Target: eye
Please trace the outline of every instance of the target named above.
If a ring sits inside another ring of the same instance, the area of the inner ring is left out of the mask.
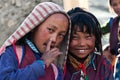
[[[87,39],[91,39],[92,37],[92,35],[90,34],[86,34],[85,37]]]
[[[113,3],[112,6],[117,6],[117,3]]]
[[[77,35],[73,35],[72,39],[78,39],[79,37]]]
[[[48,28],[48,31],[51,33],[53,33],[55,30],[51,28]]]
[[[113,6],[118,6],[115,4],[113,4]]]
[[[59,37],[64,38],[65,36],[66,35],[61,33],[60,32]]]

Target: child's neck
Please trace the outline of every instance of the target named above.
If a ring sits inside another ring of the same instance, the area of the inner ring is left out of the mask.
[[[87,67],[91,59],[91,55],[88,55],[88,56],[84,58],[80,58],[76,56],[73,54],[69,53],[68,58],[68,60],[73,67],[77,70],[79,69],[77,68],[81,65],[84,65],[85,69]]]
[[[87,59],[89,55],[87,55],[87,56],[83,58],[79,58],[79,57],[71,53],[69,54],[76,59],[78,61],[83,64],[86,59]]]

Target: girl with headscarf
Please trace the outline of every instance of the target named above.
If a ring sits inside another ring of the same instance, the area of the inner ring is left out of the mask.
[[[60,55],[66,55],[68,47],[67,46],[69,42],[68,40],[70,31],[70,21],[68,16],[62,8],[56,4],[51,2],[44,2],[39,4],[33,9],[33,10],[27,17],[19,27],[5,42],[0,49],[0,55],[1,53],[0,62],[0,80],[62,80],[62,68],[64,59],[62,57],[62,60]],[[56,59],[58,58],[59,60]],[[55,64],[54,62],[55,60]]]

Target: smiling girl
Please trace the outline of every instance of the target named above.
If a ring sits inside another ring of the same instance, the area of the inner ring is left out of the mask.
[[[68,57],[67,59],[65,71],[64,70],[65,74],[64,80],[114,80],[113,77],[113,72],[111,64],[103,57],[102,52],[101,36],[101,32],[99,23],[94,15],[77,7],[77,8],[71,10],[67,13],[70,15],[72,24],[71,29],[72,29],[71,33],[71,37],[70,41]]]

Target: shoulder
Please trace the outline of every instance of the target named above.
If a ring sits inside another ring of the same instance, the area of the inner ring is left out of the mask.
[[[11,46],[6,47],[6,49],[1,56],[4,55],[13,55],[14,51],[12,44]]]
[[[113,80],[113,68],[109,61],[102,55],[97,55],[96,58],[96,66],[97,64],[96,69],[98,73],[99,74],[103,76],[100,76],[105,78],[103,79],[109,80]]]
[[[13,47],[12,45],[9,46],[8,47],[6,47],[6,50],[3,52],[3,54],[1,55],[1,58],[7,58],[8,57],[8,58],[13,58],[13,59],[16,58],[17,56],[20,56],[20,54],[19,55],[18,54],[16,54],[16,52],[18,53],[18,50],[19,50],[19,53],[22,52],[22,50],[18,48],[18,46],[15,46]],[[15,49],[17,49],[16,51]],[[16,48],[13,48],[16,47]],[[23,55],[21,54],[21,55]],[[21,50],[21,51],[20,50]]]
[[[1,56],[0,57],[0,62],[4,64],[11,64],[15,62],[16,62],[16,58],[13,47],[12,46],[8,46]]]
[[[113,18],[113,22],[117,22],[115,21],[120,17],[117,16]]]
[[[95,62],[96,60],[95,64],[102,67],[107,68],[108,67],[112,69],[112,65],[111,65],[110,61],[106,60],[108,59],[104,57],[106,56],[100,55],[96,55],[96,57]]]
[[[104,64],[105,63],[110,64],[110,63],[105,56],[101,55],[96,55],[97,60],[102,63]]]
[[[102,55],[101,56],[99,55],[98,54],[96,58],[97,62],[94,64],[98,65],[96,67],[98,72],[99,71],[103,73],[105,77],[111,76],[112,77],[113,72],[113,68],[111,63]]]

